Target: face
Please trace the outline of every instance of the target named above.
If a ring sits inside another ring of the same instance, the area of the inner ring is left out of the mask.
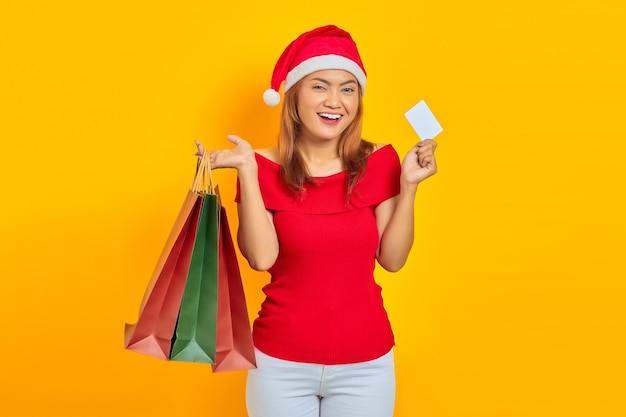
[[[341,134],[350,124],[356,116],[359,104],[359,91],[357,79],[349,72],[342,70],[321,70],[313,73],[304,78],[299,86],[297,106],[299,116],[302,122],[299,140],[338,140]]]

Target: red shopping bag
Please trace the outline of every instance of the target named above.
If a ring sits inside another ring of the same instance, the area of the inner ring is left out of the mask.
[[[182,208],[166,242],[144,295],[140,308],[137,324],[125,324],[125,348],[162,359],[168,359],[170,355],[172,335],[176,326],[180,305],[184,290],[195,238],[196,230],[200,208],[202,201],[198,193],[189,190]]]
[[[219,245],[218,294],[216,353],[215,363],[212,367],[213,372],[218,372],[251,369],[256,368],[256,362],[244,290],[234,245],[230,231],[226,211],[220,203]]]

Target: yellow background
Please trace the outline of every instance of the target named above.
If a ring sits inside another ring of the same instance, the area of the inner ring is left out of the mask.
[[[378,274],[397,339],[398,392],[396,417],[609,417],[626,415],[625,206],[626,14],[622,1],[368,1],[314,2],[272,1],[55,1],[3,0],[0,5],[0,173],[2,198],[0,284],[0,416],[244,416],[244,372],[212,374],[209,366],[161,361],[123,349],[123,324],[135,321],[141,297],[182,201],[195,167],[193,139],[199,138],[211,149],[228,146],[224,135],[235,132],[260,147],[274,144],[280,112],[262,103],[274,63],[286,44],[303,31],[332,22],[350,31],[358,42],[368,75],[364,137],[377,142],[391,142],[402,155],[418,139],[402,114],[424,98],[446,130],[438,138],[439,174],[422,185],[416,201],[417,241],[407,266],[398,274]],[[241,261],[251,317],[256,315],[267,275],[253,272]],[[233,224],[236,228],[233,172],[215,172]]]

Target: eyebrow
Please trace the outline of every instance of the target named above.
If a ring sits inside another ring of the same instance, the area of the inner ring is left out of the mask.
[[[332,84],[327,80],[321,78],[315,77],[310,79],[322,82],[328,85]],[[353,79],[340,83],[340,87],[341,86],[352,83],[354,84],[358,83],[354,80]]]

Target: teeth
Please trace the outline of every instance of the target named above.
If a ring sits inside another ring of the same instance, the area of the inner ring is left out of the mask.
[[[338,114],[322,113],[318,114],[322,117],[323,117],[336,120],[340,118],[341,116],[342,115]]]

